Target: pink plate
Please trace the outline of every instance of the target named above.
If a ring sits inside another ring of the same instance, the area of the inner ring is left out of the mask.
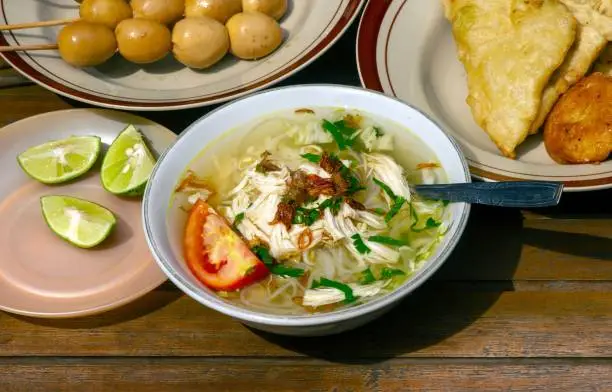
[[[146,119],[129,114],[104,110],[77,109],[47,113],[14,123],[0,130],[0,166],[3,172],[0,187],[0,309],[19,314],[38,317],[71,317],[88,315],[112,309],[135,299],[150,291],[165,281],[166,277],[154,262],[148,249],[141,223],[141,199],[127,199],[116,197],[102,188],[97,167],[83,177],[67,184],[48,186],[29,178],[21,169],[16,160],[18,154],[31,146],[72,135],[99,135],[106,147],[128,123],[134,124],[145,136],[152,150],[158,155],[174,141],[175,135],[167,129]],[[99,246],[89,250],[77,248],[59,238],[46,225],[40,209],[40,196],[54,194],[75,196],[96,202],[112,210],[117,218],[117,225],[110,237]]]

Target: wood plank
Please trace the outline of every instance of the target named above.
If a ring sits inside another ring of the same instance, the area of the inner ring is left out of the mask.
[[[19,87],[0,89],[0,107],[4,108],[0,112],[0,127],[25,118],[47,112],[73,108],[70,104],[56,95],[36,85],[28,85]]]
[[[223,391],[357,391],[386,392],[411,390],[428,391],[515,391],[520,390],[556,392],[579,391],[612,391],[612,363],[608,361],[569,360],[515,361],[484,361],[460,360],[454,361],[396,360],[385,362],[340,364],[314,360],[250,360],[221,358],[209,360],[199,358],[169,359],[94,359],[4,360],[0,362],[0,389],[7,392],[68,391],[158,392]]]
[[[366,357],[380,358],[407,357],[612,357],[612,291],[576,292],[492,292],[445,289],[437,284],[417,291],[386,316],[358,330],[336,336],[308,339],[289,338],[255,332],[221,314],[215,312],[176,292],[157,291],[126,307],[99,316],[68,320],[35,320],[0,313],[0,356],[249,356],[311,356],[333,360]]]
[[[92,105],[87,104],[65,97],[57,95],[37,85],[26,86],[0,89],[0,105],[5,108],[7,107],[11,110],[5,110],[0,113],[0,127],[16,121],[32,116],[52,111],[76,108],[92,108]],[[132,111],[133,113],[155,121],[167,127],[177,133],[181,132],[185,128],[207,112],[215,108],[217,106],[211,106],[207,107],[175,111],[142,112]]]
[[[612,219],[542,219],[532,215],[524,215],[518,210],[478,206],[472,209],[473,213],[463,238],[449,259],[436,275],[434,279],[451,280],[612,280]]]

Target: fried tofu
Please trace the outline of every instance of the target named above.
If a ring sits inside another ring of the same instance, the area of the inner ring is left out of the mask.
[[[561,164],[573,164],[598,163],[607,159],[612,152],[612,77],[596,72],[584,78],[568,90],[557,102],[551,112],[546,122],[544,132],[544,138],[546,149],[551,158]]]
[[[457,45],[459,58],[466,70],[469,94],[466,100],[476,122],[488,135],[506,158],[515,158],[517,146],[525,140],[540,110],[543,91],[555,71],[564,61],[576,38],[577,22],[568,9],[556,0],[444,0],[445,14],[451,24],[453,36]]]

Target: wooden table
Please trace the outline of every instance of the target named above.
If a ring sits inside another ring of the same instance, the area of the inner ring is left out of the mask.
[[[196,391],[519,391],[612,391],[612,191],[565,195],[559,208],[531,211],[475,207],[464,240],[438,274],[388,315],[359,330],[332,337],[307,339],[280,337],[256,332],[191,300],[168,283],[131,305],[94,317],[60,321],[31,319],[0,312],[0,392],[25,391],[183,392]],[[305,71],[283,83],[328,82],[358,85],[353,49],[355,27],[329,52]],[[0,126],[36,114],[84,105],[57,97],[36,86],[0,90]],[[177,113],[147,113],[143,114],[178,132],[209,109],[196,109]]]

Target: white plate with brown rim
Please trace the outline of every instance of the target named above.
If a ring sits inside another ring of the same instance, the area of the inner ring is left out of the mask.
[[[131,110],[171,110],[204,106],[227,101],[272,85],[299,71],[320,56],[340,38],[356,17],[366,0],[290,0],[290,6],[286,14],[279,22],[284,31],[284,42],[277,50],[265,58],[255,61],[239,60],[228,54],[220,63],[205,71],[196,71],[183,66],[170,55],[156,63],[145,66],[136,65],[128,62],[117,55],[98,67],[86,69],[76,69],[65,63],[56,51],[1,53],[4,59],[26,77],[52,91],[76,100],[103,107]],[[0,25],[78,17],[78,4],[73,0],[38,0],[26,1],[0,0]],[[60,27],[56,26],[2,32],[0,36],[0,46],[54,43]]]
[[[562,165],[555,163],[546,152],[541,134],[532,136],[517,150],[517,159],[513,160],[502,156],[487,135],[474,121],[466,101],[467,89],[465,70],[457,57],[456,46],[452,36],[450,23],[444,17],[442,2],[438,0],[427,1],[409,0],[389,0],[385,1],[370,1],[365,8],[360,23],[357,42],[357,60],[361,81],[363,86],[398,98],[422,110],[434,119],[459,142],[468,161],[473,176],[488,181],[513,180],[530,180],[559,181],[565,183],[565,191],[582,191],[612,188],[612,159],[600,164]]]

